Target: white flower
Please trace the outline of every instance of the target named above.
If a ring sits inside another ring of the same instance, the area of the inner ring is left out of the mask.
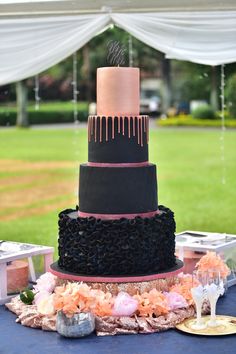
[[[34,304],[38,306],[39,302],[41,302],[41,300],[49,298],[49,296],[52,294],[47,291],[43,290],[44,291],[37,292],[34,297]]]
[[[34,286],[34,290],[37,292],[45,291],[49,293],[51,293],[54,291],[56,284],[56,279],[57,279],[52,273],[48,272],[47,272],[40,276],[40,278],[36,281],[36,285]]]
[[[49,296],[47,297],[42,298],[38,303],[37,306],[37,308],[40,314],[45,315],[53,315],[56,311],[55,312],[53,297],[54,299],[54,294],[49,294]]]

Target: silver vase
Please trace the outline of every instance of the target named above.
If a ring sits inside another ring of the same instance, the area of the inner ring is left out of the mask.
[[[62,311],[57,312],[56,323],[56,329],[59,334],[65,337],[76,338],[87,336],[93,332],[95,328],[95,318],[93,314],[89,312],[87,313],[77,313],[75,314],[71,317],[70,318],[65,315]]]

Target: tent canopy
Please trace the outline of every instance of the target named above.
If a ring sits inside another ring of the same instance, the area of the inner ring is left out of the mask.
[[[23,0],[0,0],[0,85],[21,80],[39,73],[58,63],[80,48],[98,33],[106,29],[110,24],[114,24],[125,30],[135,37],[154,48],[165,53],[167,58],[172,58],[210,65],[217,65],[236,61],[236,4],[234,0],[227,1],[197,0],[193,1],[185,0],[147,0],[143,3],[139,0],[103,0],[47,1],[43,0],[39,2]]]
[[[0,16],[16,16],[25,15],[29,16],[41,14],[50,15],[61,14],[65,15],[66,14],[96,13],[100,12],[105,8],[110,8],[114,12],[133,12],[157,12],[166,11],[170,12],[181,11],[203,11],[236,10],[236,4],[235,0],[177,0],[147,0],[143,1],[137,0],[60,0],[43,0],[39,1],[31,0],[0,0]]]

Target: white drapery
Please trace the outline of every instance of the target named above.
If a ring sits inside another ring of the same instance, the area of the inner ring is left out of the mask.
[[[211,65],[217,65],[236,61],[236,11],[206,11],[199,12],[121,13],[111,13],[81,14],[74,16],[63,16],[24,18],[0,19],[0,85],[21,80],[39,73],[58,63],[80,48],[99,32],[105,29],[110,23],[114,23],[145,43],[165,53],[167,57]]]
[[[120,14],[113,14],[112,17],[115,23],[140,40],[144,42],[152,47],[165,53],[167,57],[190,61],[197,63],[212,65],[224,64],[236,61],[236,11],[223,12],[196,12],[166,13]]]
[[[86,15],[80,16],[58,17],[35,18],[29,19],[12,19],[0,21],[0,85],[21,80],[37,74],[45,70],[61,61],[83,46],[109,23],[110,19],[108,14],[100,15]]]

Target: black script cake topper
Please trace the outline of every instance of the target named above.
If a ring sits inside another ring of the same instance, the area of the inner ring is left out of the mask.
[[[112,40],[108,42],[107,46],[108,52],[107,57],[107,61],[110,65],[117,66],[125,65],[125,56],[126,50],[125,46],[120,43],[119,41]]]

